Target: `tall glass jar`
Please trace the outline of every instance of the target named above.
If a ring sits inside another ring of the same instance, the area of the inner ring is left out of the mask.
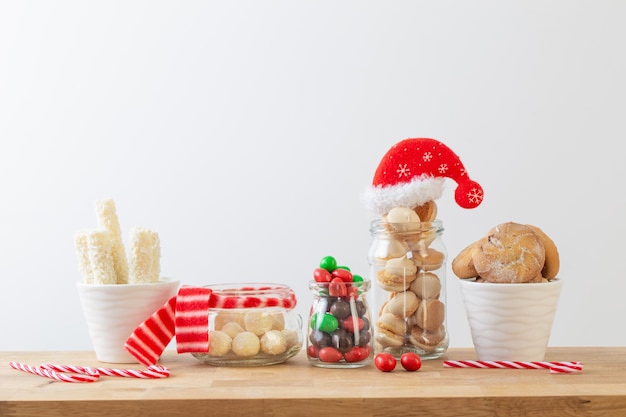
[[[447,253],[442,238],[444,229],[441,220],[418,223],[389,223],[382,220],[373,220],[370,229],[372,240],[368,256],[373,287],[373,316],[375,339],[374,349],[375,353],[386,351],[398,358],[405,352],[414,352],[424,359],[438,358],[447,350],[449,341],[446,326],[446,261]]]
[[[323,283],[312,281],[308,285],[313,295],[313,301],[310,312],[307,329],[307,356],[310,363],[315,366],[329,368],[353,368],[365,366],[370,363],[373,355],[372,343],[373,343],[370,311],[367,300],[367,295],[371,285],[371,281],[332,283]]]

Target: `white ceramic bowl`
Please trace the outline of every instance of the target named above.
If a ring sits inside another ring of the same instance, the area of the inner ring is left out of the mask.
[[[125,350],[124,344],[128,338],[137,327],[176,294],[179,286],[179,281],[162,278],[159,282],[146,284],[130,284],[108,285],[86,284],[82,282],[77,283],[79,295],[87,325],[97,359],[102,362],[117,363],[139,363],[136,359]]]
[[[547,347],[562,285],[561,279],[555,279],[549,282],[542,283],[504,284],[475,282],[474,280],[460,280],[462,294],[473,341],[479,360],[543,361]]]

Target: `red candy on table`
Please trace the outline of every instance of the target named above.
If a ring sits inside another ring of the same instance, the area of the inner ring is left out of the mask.
[[[406,353],[402,354],[400,360],[402,367],[406,370],[411,372],[416,371],[420,369],[422,364],[420,356],[418,354],[411,352]]]
[[[391,354],[386,352],[381,352],[375,356],[374,361],[376,368],[383,372],[390,372],[394,370],[396,366],[396,361],[395,357]]]

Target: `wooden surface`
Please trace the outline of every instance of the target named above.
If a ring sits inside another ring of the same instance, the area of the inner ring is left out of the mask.
[[[443,368],[441,360],[424,361],[421,371],[410,373],[398,366],[393,373],[381,373],[373,365],[356,369],[324,369],[311,366],[303,353],[284,364],[252,368],[221,368],[204,365],[189,355],[177,355],[169,350],[162,359],[161,364],[171,369],[171,376],[165,379],[144,380],[103,377],[98,382],[81,384],[58,382],[11,369],[8,364],[11,360],[33,365],[47,363],[118,367],[125,366],[98,363],[93,352],[0,352],[0,416],[169,416],[191,416],[200,415],[223,416],[405,416],[409,415],[440,416],[626,416],[626,348],[549,348],[546,360],[559,361],[583,361],[584,371],[578,374],[557,375],[543,370],[511,370],[453,369]],[[449,349],[444,359],[475,359],[474,351],[470,349]]]

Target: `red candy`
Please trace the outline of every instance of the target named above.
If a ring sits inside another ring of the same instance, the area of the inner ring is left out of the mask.
[[[344,282],[352,282],[353,280],[353,276],[351,272],[345,269],[338,268],[338,269],[333,270],[332,275],[333,278],[339,278]]]
[[[381,352],[375,356],[374,361],[376,368],[383,372],[390,372],[394,370],[396,366],[396,361],[395,357],[391,354],[386,352]]]
[[[317,358],[319,353],[319,350],[313,345],[309,345],[307,349],[307,353],[309,357],[313,358]]]
[[[351,285],[349,285],[347,289],[348,297],[351,298],[355,299],[358,298],[359,294],[359,289]]]
[[[363,322],[362,318],[350,316],[346,318],[341,320],[340,323],[341,328],[342,328],[352,333],[354,333],[355,329],[355,320],[359,330],[363,329],[364,325],[364,320]]]
[[[338,277],[336,277],[331,280],[328,290],[330,296],[335,297],[346,297],[348,293],[347,287],[344,281]]]
[[[343,356],[341,352],[333,347],[325,347],[320,349],[318,353],[318,358],[323,362],[333,362],[331,363],[337,362],[341,360]]]
[[[343,355],[346,362],[360,362],[368,358],[370,351],[369,346],[363,347],[359,346],[355,346]]]
[[[329,282],[332,280],[332,276],[330,272],[329,273],[326,269],[320,268],[316,268],[313,273],[314,280],[317,282],[321,282],[321,283],[325,282]]]
[[[404,369],[411,372],[419,370],[421,367],[421,358],[416,353],[408,352],[401,355],[400,360],[401,364]]]

